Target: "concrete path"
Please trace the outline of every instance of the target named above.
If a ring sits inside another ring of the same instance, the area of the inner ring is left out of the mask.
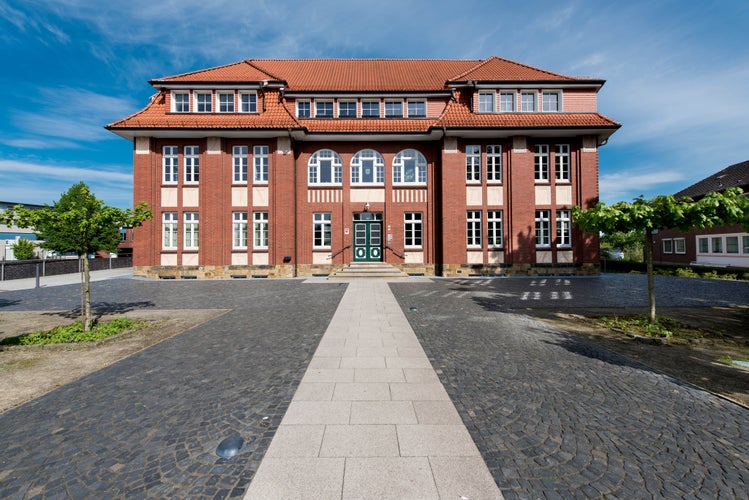
[[[39,287],[53,287],[74,284],[80,284],[81,278],[79,272],[59,275],[45,276],[39,278]],[[36,288],[37,281],[36,278],[25,278],[21,279],[7,280],[0,281],[0,292],[26,290]],[[101,281],[115,278],[128,277],[132,275],[132,268],[121,268],[95,271],[90,271],[90,278],[92,282]]]
[[[503,498],[485,463],[386,282],[382,280],[360,280],[351,282],[323,337],[244,499],[303,498],[403,498],[447,498]]]

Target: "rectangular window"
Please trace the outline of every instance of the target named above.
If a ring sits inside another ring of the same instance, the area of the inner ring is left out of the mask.
[[[422,100],[414,101],[408,100],[407,107],[408,117],[415,118],[426,117],[426,102]]]
[[[254,244],[255,249],[268,249],[268,212],[263,211],[253,212],[253,222]]]
[[[186,113],[190,111],[190,98],[189,91],[181,92],[174,91],[172,94],[172,111],[175,112]]]
[[[269,158],[269,146],[255,146],[253,150],[254,170],[254,182],[259,184],[268,183]]]
[[[570,182],[570,148],[568,144],[560,144],[556,145],[555,158],[555,177],[558,182]]]
[[[503,210],[489,210],[487,213],[487,243],[489,248],[499,248],[503,247]]]
[[[549,145],[536,145],[534,151],[534,174],[536,182],[549,182]]]
[[[199,216],[198,212],[185,212],[184,217],[184,249],[198,249],[199,223]]]
[[[408,248],[418,248],[422,247],[423,243],[422,237],[423,233],[422,218],[422,212],[406,212],[404,215],[404,245]]]
[[[491,113],[495,112],[495,91],[479,91],[479,113]]]
[[[472,210],[467,212],[466,235],[467,248],[481,248],[481,211],[476,210]]]
[[[165,250],[172,250],[177,249],[177,237],[178,231],[177,212],[166,212],[162,214],[162,233],[163,237],[162,240],[163,243],[162,248]]]
[[[217,92],[218,104],[218,111],[224,113],[233,113],[235,109],[234,96],[234,92]]]
[[[487,167],[487,182],[502,182],[502,145],[486,145]]]
[[[470,183],[481,182],[481,147],[477,145],[468,145],[466,148],[466,181]]]
[[[339,101],[338,105],[339,107],[339,117],[344,118],[357,118],[357,101]]]
[[[246,212],[234,212],[232,215],[232,219],[233,249],[246,249],[248,241],[248,216]]]
[[[560,247],[571,247],[571,210],[556,210],[556,245]]]
[[[168,184],[176,184],[178,181],[178,146],[164,146],[163,149],[162,159],[163,169],[163,183]]]
[[[536,111],[536,91],[522,91],[521,94],[521,111],[526,112],[532,112]]]
[[[685,239],[683,238],[676,238],[672,241],[674,241],[674,252],[677,254],[686,254]]]
[[[240,112],[245,113],[257,113],[257,94],[254,92],[239,91],[239,104]]]
[[[726,253],[731,254],[739,254],[739,240],[738,236],[726,236]]]
[[[313,248],[330,248],[332,244],[332,232],[331,213],[313,213]]]
[[[190,183],[194,184],[199,182],[199,146],[186,146],[184,149],[185,183]]]
[[[560,92],[543,91],[542,96],[542,110],[545,112],[556,112],[561,111],[560,100]]]
[[[310,101],[306,100],[296,101],[297,111],[297,116],[301,118],[309,118],[311,115],[311,106]]]
[[[673,252],[673,240],[671,239],[666,239],[662,240],[662,250],[664,254],[672,254]]]
[[[711,240],[711,252],[714,253],[723,253],[723,242],[722,237],[712,237]]]
[[[212,112],[212,92],[199,92],[195,91],[195,108],[197,112],[202,113],[208,113]]]
[[[362,117],[366,117],[370,118],[375,117],[380,117],[380,101],[362,101]]]
[[[334,118],[334,105],[333,101],[321,101],[315,100],[315,117],[320,118]]]
[[[698,253],[702,253],[704,254],[709,253],[709,241],[707,237],[699,237],[698,240]]]
[[[516,107],[515,104],[515,97],[516,93],[513,91],[508,91],[504,92],[500,92],[500,112],[514,112]]]
[[[233,155],[233,183],[246,183],[248,178],[248,146],[234,146],[232,151]]]
[[[742,253],[745,254],[749,254],[749,236],[742,236]]]
[[[550,247],[551,243],[550,232],[550,210],[536,210],[535,215],[536,245],[538,247]]]
[[[403,117],[403,101],[385,101],[385,117],[392,117],[399,118]]]

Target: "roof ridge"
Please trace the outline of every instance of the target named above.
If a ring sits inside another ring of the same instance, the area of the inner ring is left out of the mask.
[[[283,78],[281,78],[254,63],[254,61],[260,61],[256,59],[248,59],[241,61],[257,70],[271,77],[277,81],[287,81]]]
[[[181,73],[179,74],[166,76],[152,80],[150,81],[156,81],[170,79],[174,79],[197,74],[203,73],[240,64],[246,61],[243,60],[212,67]]]
[[[576,80],[581,78],[565,75],[515,61],[494,55],[484,60],[479,64],[468,70],[452,78],[447,81],[457,81],[459,78],[469,74],[495,60],[501,62],[507,63],[540,72],[559,78],[571,80]]]
[[[105,129],[109,129],[116,126],[121,123],[125,122],[138,116],[145,113],[155,104],[158,97],[165,94],[165,90],[159,90],[150,98],[147,105],[141,109],[123,118],[110,123],[104,126]]]

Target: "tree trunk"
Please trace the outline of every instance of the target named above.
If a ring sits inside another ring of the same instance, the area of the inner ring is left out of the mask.
[[[84,307],[83,330],[87,332],[91,329],[92,323],[90,292],[90,264],[87,255],[83,255],[83,268],[84,282],[83,293]]]
[[[648,303],[648,319],[650,324],[654,324],[656,321],[656,303],[654,283],[653,262],[653,236],[652,229],[646,229],[645,234],[645,242],[643,251],[646,264]]]

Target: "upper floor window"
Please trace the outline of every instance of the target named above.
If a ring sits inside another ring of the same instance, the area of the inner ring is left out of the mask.
[[[322,149],[312,155],[308,163],[308,181],[309,185],[340,185],[342,182],[342,161],[340,156],[332,150],[326,149]]]
[[[248,178],[248,146],[234,146],[232,151],[233,157],[233,183],[246,183]]]
[[[399,100],[385,100],[385,117],[403,117],[403,102]]]
[[[426,184],[427,180],[427,165],[425,157],[419,151],[412,149],[407,149],[398,153],[393,161],[393,184]]]
[[[166,184],[176,184],[178,181],[178,146],[164,146],[162,156],[162,166],[163,174],[162,181]]]
[[[487,182],[502,182],[502,145],[486,145],[487,167]]]
[[[315,100],[315,117],[320,118],[333,118],[334,114],[334,104],[332,100],[328,101],[321,101]]]
[[[549,182],[549,145],[536,145],[534,152],[534,176],[536,182]]]
[[[500,93],[500,112],[514,112],[516,108],[515,103],[515,95],[516,95],[514,91],[504,91]]]
[[[570,182],[570,147],[566,144],[556,145],[555,156],[555,177],[557,181],[564,182]]]
[[[199,183],[199,146],[185,146],[184,151],[185,183]]]
[[[362,117],[380,117],[380,101],[362,101]]]
[[[384,184],[384,158],[377,152],[370,149],[365,149],[357,153],[351,160],[351,184]]]
[[[523,112],[532,112],[536,111],[536,91],[522,91],[521,94],[521,106],[520,110]]]
[[[190,111],[190,96],[189,91],[174,91],[172,94],[172,112],[181,112],[185,113]]]
[[[255,146],[253,150],[254,168],[254,183],[268,183],[269,155],[269,147],[264,145],[262,146]]]
[[[466,181],[471,183],[481,182],[481,147],[477,145],[466,145]]]
[[[479,112],[486,113],[493,113],[495,110],[495,91],[480,91],[479,94]]]
[[[195,97],[195,108],[197,112],[204,113],[208,113],[212,112],[212,92],[201,92],[197,91],[194,93]]]
[[[218,107],[218,111],[224,113],[233,113],[235,109],[234,96],[234,92],[217,92]]]
[[[257,113],[257,95],[255,92],[239,91],[239,111],[243,113]]]
[[[544,91],[542,94],[542,110],[545,112],[556,112],[561,111],[561,105],[560,92],[556,91]]]
[[[339,117],[344,118],[353,118],[357,117],[357,101],[339,101],[338,104],[339,113]]]
[[[301,118],[309,118],[311,115],[311,104],[309,100],[302,100],[296,102],[297,110],[297,116]]]
[[[408,117],[414,118],[421,117],[426,117],[426,101],[420,100],[409,100],[407,103],[407,107]]]

